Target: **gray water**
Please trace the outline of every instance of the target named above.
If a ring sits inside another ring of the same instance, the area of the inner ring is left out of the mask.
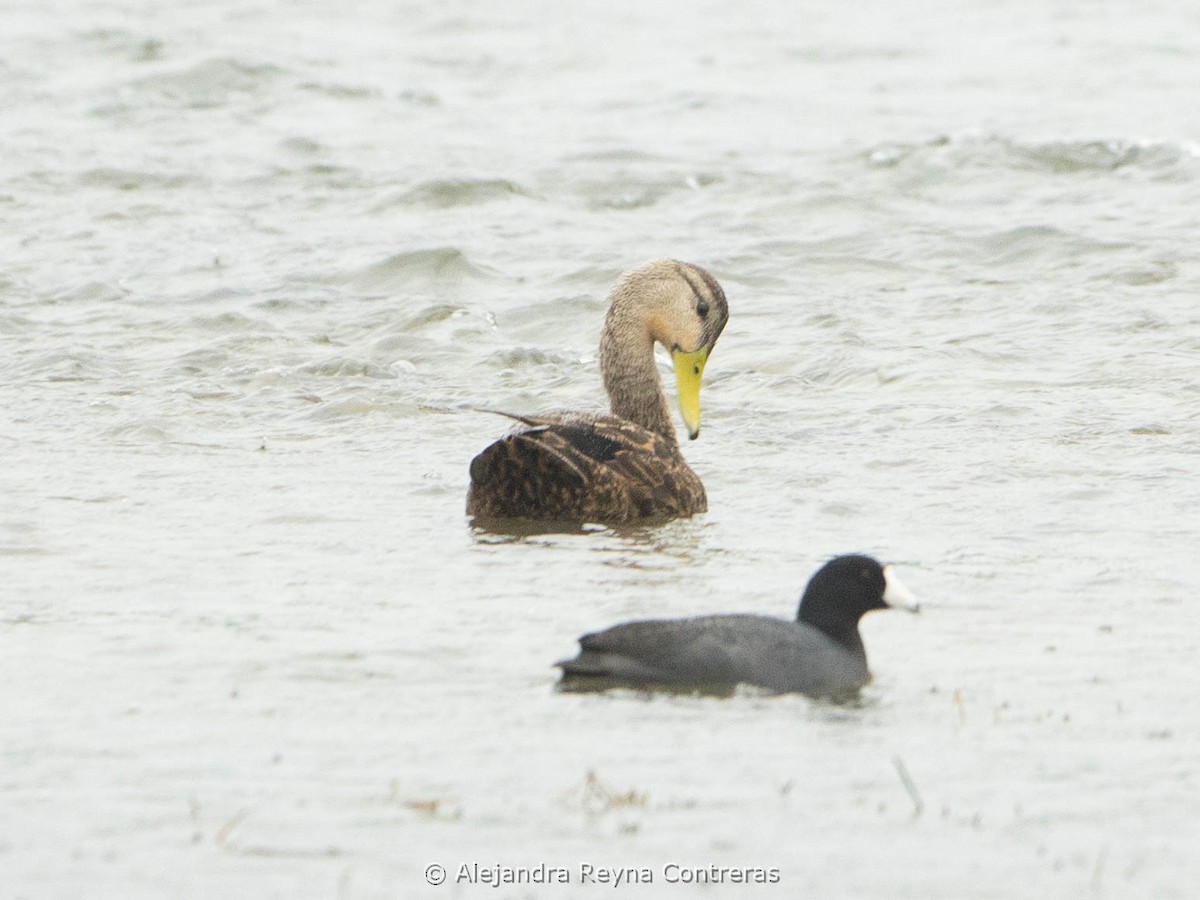
[[[546,3],[137,3],[17,0],[0,12],[0,881],[8,898],[793,897],[1192,897],[1199,874],[1200,705],[1195,688],[1200,631],[1200,302],[1200,12],[1189,2]],[[469,459],[508,425],[474,409],[601,408],[596,346],[608,288],[621,270],[662,255],[700,263],[724,283],[732,318],[706,370],[704,434],[684,452],[709,489],[710,513],[660,528],[509,537],[473,532],[463,513]],[[792,616],[804,580],[829,555],[859,550],[889,561],[924,602],[923,615],[874,614],[863,625],[875,680],[852,705],[743,692],[732,698],[556,694],[552,662],[571,653],[578,634],[627,618],[740,610]],[[461,865],[566,868],[573,885],[465,883]],[[778,869],[776,884],[672,884],[684,871],[712,866]],[[652,884],[581,884],[585,866],[648,869]],[[447,884],[427,885],[428,865],[446,866]]]

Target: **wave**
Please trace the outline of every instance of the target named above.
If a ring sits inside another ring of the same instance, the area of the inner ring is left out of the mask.
[[[512,181],[504,179],[439,179],[423,182],[409,189],[394,202],[400,205],[441,209],[477,205],[498,200],[534,197],[531,193]]]
[[[989,169],[1038,172],[1056,175],[1101,174],[1122,170],[1142,172],[1155,179],[1193,179],[1200,175],[1200,146],[1192,142],[1134,139],[1028,141],[998,135],[980,134],[964,134],[953,136],[942,136],[926,142],[913,144],[886,143],[867,150],[866,159],[870,166],[882,169],[900,169],[931,174],[947,171]]]
[[[192,63],[181,69],[157,72],[134,80],[132,86],[177,100],[191,108],[208,108],[222,106],[233,97],[257,94],[274,84],[285,72],[282,68],[269,64],[254,64],[233,58],[215,57]]]
[[[489,272],[474,263],[461,251],[452,247],[438,247],[397,253],[345,276],[347,282],[362,291],[387,293],[407,288],[458,285],[464,282],[489,280]]]

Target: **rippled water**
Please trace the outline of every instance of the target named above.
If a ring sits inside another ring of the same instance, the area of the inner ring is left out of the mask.
[[[9,8],[0,40],[0,637],[1,718],[0,868],[8,897],[500,897],[631,896],[1188,897],[1194,891],[1200,708],[1196,694],[1200,430],[1200,115],[1195,102],[1200,14],[1188,3],[659,4],[375,4],[203,2],[180,8],[74,0]],[[607,291],[619,271],[658,255],[705,265],[725,284],[732,317],[706,372],[704,435],[684,450],[709,490],[710,514],[661,528],[518,537],[474,533],[463,515],[469,458],[508,426],[474,407],[531,411],[602,406],[595,350]],[[747,693],[729,699],[555,694],[553,661],[571,653],[576,635],[624,618],[726,610],[791,614],[806,576],[830,555],[858,549],[892,560],[926,605],[922,617],[871,616],[864,629],[876,680],[853,707]],[[462,884],[460,864],[568,867],[575,886]],[[778,868],[777,885],[664,885],[670,865]],[[655,884],[581,887],[582,865],[649,868]],[[450,884],[427,886],[428,864],[447,866]]]

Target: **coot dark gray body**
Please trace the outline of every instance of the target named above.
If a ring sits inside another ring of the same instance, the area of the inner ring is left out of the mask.
[[[812,576],[801,600],[797,621],[747,614],[709,615],[689,618],[627,622],[580,638],[580,651],[577,657],[557,663],[563,670],[562,687],[573,689],[604,688],[618,686],[694,688],[704,690],[727,690],[739,684],[756,685],[776,692],[798,692],[814,696],[833,696],[854,693],[871,679],[858,626],[860,618],[869,611],[894,607],[917,611],[914,599],[889,569],[868,556],[850,555],[833,559]]]

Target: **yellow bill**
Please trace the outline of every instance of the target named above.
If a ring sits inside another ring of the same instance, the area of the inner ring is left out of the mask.
[[[709,353],[708,349],[703,348],[690,354],[678,350],[672,354],[677,384],[677,401],[684,423],[687,427],[690,439],[694,439],[699,435],[701,413],[699,396],[702,375]]]

